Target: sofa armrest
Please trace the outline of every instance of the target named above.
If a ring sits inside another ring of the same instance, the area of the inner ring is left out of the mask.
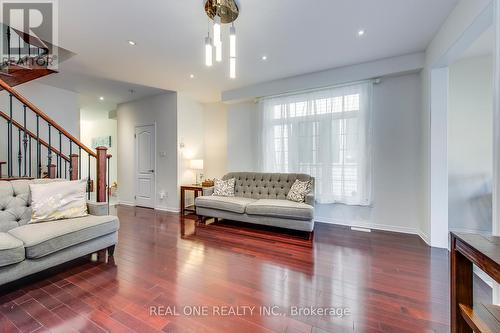
[[[106,202],[91,202],[87,202],[88,211],[90,215],[98,216],[102,216],[109,215],[108,207],[108,203]]]
[[[306,195],[305,199],[305,203],[314,207],[315,203],[315,198],[313,193],[310,193]]]
[[[212,195],[214,191],[214,187],[203,187],[202,192],[204,197],[205,196],[210,196]]]

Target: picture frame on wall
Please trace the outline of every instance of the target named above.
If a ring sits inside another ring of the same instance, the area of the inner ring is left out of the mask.
[[[91,145],[93,149],[97,148],[98,147],[105,147],[109,148],[113,145],[112,144],[111,136],[99,136],[101,137],[96,137],[92,138],[92,142]]]

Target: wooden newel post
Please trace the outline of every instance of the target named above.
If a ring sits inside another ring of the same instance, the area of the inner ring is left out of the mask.
[[[106,202],[106,191],[107,157],[107,147],[97,147],[96,170],[97,177],[96,182],[97,183],[96,194],[97,202]]]
[[[78,180],[78,169],[79,155],[77,154],[71,154],[70,157],[70,180]]]

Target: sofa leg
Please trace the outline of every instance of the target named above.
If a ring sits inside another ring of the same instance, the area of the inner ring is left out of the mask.
[[[106,249],[104,249],[97,252],[97,261],[100,262],[105,263],[107,259],[107,253]]]
[[[218,218],[214,218],[214,223],[218,223],[219,221],[219,219]]]
[[[108,255],[109,257],[113,257],[115,249],[115,245],[113,245],[107,248]]]

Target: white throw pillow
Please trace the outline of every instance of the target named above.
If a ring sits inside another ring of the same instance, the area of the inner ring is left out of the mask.
[[[32,215],[30,223],[58,220],[63,219],[80,217],[88,215],[85,195],[86,195],[87,180],[76,180],[74,181],[60,181],[42,184],[30,184]]]
[[[214,181],[214,190],[213,195],[216,196],[221,196],[234,197],[235,193],[235,178],[231,178],[231,179],[224,180],[216,179]]]
[[[311,191],[312,187],[312,182],[310,181],[301,181],[297,179],[292,186],[289,191],[287,195],[287,200],[289,200],[297,202],[304,202],[305,200],[306,195]]]

